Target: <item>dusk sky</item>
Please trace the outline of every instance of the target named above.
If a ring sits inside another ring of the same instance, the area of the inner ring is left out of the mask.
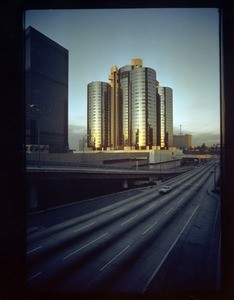
[[[174,134],[179,134],[181,124],[182,134],[191,133],[193,137],[193,145],[195,146],[204,142],[208,145],[219,142],[220,125],[219,56],[219,16],[218,9],[210,9],[206,8],[200,9],[103,9],[81,10],[36,10],[27,11],[25,15],[25,28],[31,26],[59,44],[69,50],[69,144],[71,149],[77,149],[78,141],[86,133],[87,119],[87,84],[93,81],[102,81],[107,82],[111,67],[115,64],[118,68],[130,64],[131,58],[142,58],[143,66],[153,68],[156,72],[159,85],[173,88]]]

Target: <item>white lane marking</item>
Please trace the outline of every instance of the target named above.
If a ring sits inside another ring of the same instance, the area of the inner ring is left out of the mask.
[[[41,274],[42,274],[42,272],[38,272],[38,273],[26,280],[29,281],[38,276]]]
[[[108,266],[117,258],[131,246],[132,245],[129,245],[126,247],[118,254],[105,265],[99,270],[101,272],[102,271]]]
[[[120,224],[123,225],[124,225],[132,220],[138,216],[138,215],[135,216]]]
[[[96,223],[94,222],[92,223],[91,223],[81,228],[74,230],[73,232],[81,231],[81,230],[90,226]]]
[[[90,245],[98,240],[103,237],[107,235],[109,233],[106,233],[102,235],[95,239],[89,243],[76,250],[68,255],[64,257],[63,256],[63,260],[67,259],[68,258],[76,253]]]
[[[183,200],[185,199],[184,198],[180,199],[177,203],[178,204],[179,203]]]
[[[187,191],[186,196],[189,195],[190,192],[188,192]]]
[[[120,212],[125,210],[125,208],[123,208],[121,209],[116,212],[112,213],[112,215],[114,215],[120,213]]]
[[[43,247],[41,246],[40,246],[36,248],[31,250],[26,253],[27,254],[31,253]]]
[[[142,211],[144,212],[150,209],[155,206],[155,205],[156,204],[152,205]]]
[[[175,245],[179,239],[181,235],[185,229],[195,213],[200,205],[199,203],[188,220],[182,229],[174,242],[168,251],[165,255],[160,263],[156,269],[152,274],[146,284],[143,290],[143,292],[145,292],[151,282],[156,275],[166,259]]]
[[[155,222],[155,223],[151,225],[148,229],[143,232],[142,235],[143,235],[151,229],[154,225],[158,223],[158,221]]]
[[[174,207],[173,207],[170,209],[165,213],[163,214],[166,215],[170,212],[170,211],[174,209]]]

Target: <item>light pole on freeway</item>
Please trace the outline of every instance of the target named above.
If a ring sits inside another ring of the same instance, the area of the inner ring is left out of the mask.
[[[40,164],[40,113],[41,113],[40,109],[37,108],[35,104],[31,104],[30,107],[36,111],[37,115],[37,136],[38,152],[38,167],[42,166]]]

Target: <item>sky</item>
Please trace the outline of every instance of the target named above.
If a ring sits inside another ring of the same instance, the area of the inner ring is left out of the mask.
[[[71,149],[77,149],[79,140],[86,134],[87,122],[87,84],[93,81],[101,81],[108,82],[111,67],[115,65],[119,68],[130,64],[132,58],[142,58],[144,67],[154,68],[160,85],[173,88],[173,112],[174,134],[180,134],[180,127],[182,134],[193,134],[193,146],[204,144],[209,145],[219,142],[220,129],[219,44],[219,14],[217,8],[199,8],[187,9],[181,8],[151,9],[89,9],[67,10],[30,10],[25,12],[24,25],[26,29],[30,25],[69,51],[69,145]]]

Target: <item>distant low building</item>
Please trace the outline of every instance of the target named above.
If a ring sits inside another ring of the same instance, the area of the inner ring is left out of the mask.
[[[179,149],[192,147],[192,135],[190,134],[187,134],[183,135],[174,135],[173,137],[174,143],[174,147],[179,148]]]

